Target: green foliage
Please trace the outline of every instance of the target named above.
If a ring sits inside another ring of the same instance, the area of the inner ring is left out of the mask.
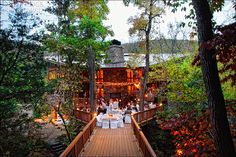
[[[32,146],[32,142],[28,135],[29,128],[32,121],[28,116],[27,111],[32,108],[32,105],[37,103],[45,91],[45,84],[44,79],[46,72],[46,65],[43,58],[43,52],[40,45],[41,33],[33,32],[31,30],[41,23],[37,18],[23,9],[22,5],[16,5],[10,10],[9,15],[10,22],[8,23],[8,27],[4,29],[0,29],[0,98],[0,156],[23,156],[27,156]],[[23,105],[29,102],[31,105]]]
[[[170,108],[172,107],[166,107],[165,106],[164,111],[160,111],[158,110],[156,114],[157,114],[158,118],[162,120],[168,120],[172,118],[173,117],[177,117],[179,113],[177,108],[175,107]]]
[[[160,60],[160,64],[155,64],[157,65],[152,66],[152,70],[149,75],[150,81],[167,81],[167,87],[165,88],[158,89],[158,95],[159,99],[163,99],[160,97],[166,96],[169,102],[194,104],[199,103],[205,102],[206,98],[204,86],[201,71],[199,67],[197,67],[191,66],[191,62],[193,57],[190,55],[191,56],[186,56],[183,58],[181,58],[173,56],[173,58],[165,62],[161,61]]]
[[[222,83],[222,90],[224,95],[224,99],[227,100],[236,100],[236,93],[235,86],[232,86],[232,83],[229,81]]]
[[[54,32],[46,36],[44,42],[49,52],[57,52],[61,59],[58,63],[59,70],[63,77],[59,78],[58,81],[59,83],[55,90],[54,94],[48,93],[46,97],[51,98],[56,102],[50,102],[49,98],[45,102],[50,106],[56,108],[60,115],[68,115],[70,123],[69,125],[65,124],[64,123],[67,134],[67,138],[71,143],[71,137],[74,137],[74,131],[75,125],[73,125],[73,109],[74,109],[72,101],[73,95],[82,92],[83,80],[82,79],[83,73],[88,71],[89,64],[88,61],[88,57],[89,49],[91,48],[96,58],[93,58],[98,62],[102,59],[104,52],[107,48],[111,42],[105,42],[104,40],[106,36],[112,33],[109,28],[104,26],[102,22],[106,17],[109,10],[104,0],[93,0],[85,1],[81,0],[75,1],[62,1],[67,4],[63,6],[60,1],[54,0],[53,2],[56,6],[46,9],[51,12],[58,15],[58,24],[53,26],[54,29],[50,29],[51,25],[49,25],[48,29]]]
[[[32,147],[32,143],[33,141],[26,136],[29,128],[29,125],[31,121],[31,119],[29,119],[27,114],[23,112],[22,113],[23,109],[27,107],[25,105],[21,107],[19,105],[14,107],[16,109],[8,108],[15,105],[14,104],[10,104],[8,101],[7,104],[3,104],[1,101],[0,106],[0,117],[1,115],[0,128],[0,156],[14,156],[17,154],[21,157],[27,156]],[[11,112],[11,114],[8,113]]]
[[[167,96],[169,101],[172,102],[194,103],[200,103],[206,101],[206,98],[202,75],[200,68],[192,66],[191,65],[192,57],[187,57],[183,59],[174,59],[168,62],[167,65],[168,84],[167,87],[168,91]]]
[[[31,141],[20,134],[13,135],[11,134],[4,134],[4,138],[2,135],[0,138],[1,142],[0,143],[2,147],[1,148],[2,150],[0,154],[2,156],[10,156],[14,157],[17,153],[17,156],[22,157],[23,157],[27,156],[30,151],[32,146],[32,142]],[[10,148],[9,146],[10,144]]]
[[[80,92],[81,88],[81,80],[82,72],[86,69],[88,65],[87,60],[88,55],[87,53],[90,45],[95,53],[96,60],[99,62],[101,60],[105,50],[106,50],[110,43],[111,42],[105,42],[103,41],[107,35],[111,33],[111,32],[107,27],[103,26],[102,20],[105,19],[105,15],[109,12],[105,2],[101,0],[102,1],[87,1],[89,2],[78,1],[75,3],[69,2],[67,10],[64,7],[64,15],[65,19],[68,19],[69,23],[63,24],[59,23],[58,27],[57,32],[50,34],[52,35],[45,36],[45,43],[47,47],[49,52],[57,52],[64,61],[64,65],[60,69],[64,76],[62,80],[66,85],[67,90],[74,92]],[[73,5],[77,7],[69,7]],[[56,4],[61,5],[55,1]],[[60,8],[57,9],[60,10]]]
[[[71,118],[69,123],[65,125],[67,125],[67,128],[71,136],[71,139],[74,139],[78,133],[80,133],[84,126],[85,126],[84,123],[83,123],[75,118]],[[69,145],[70,143],[70,142],[66,136],[65,135],[61,135],[63,136],[58,137],[58,141],[59,140],[66,145]]]
[[[77,8],[71,10],[72,15],[73,15],[80,18],[84,16],[88,16],[92,19],[97,20],[103,19],[102,20],[106,19],[106,15],[109,13],[109,9],[106,3],[108,3],[104,0],[91,0],[87,1],[81,0],[79,0],[76,2]]]
[[[150,48],[150,41],[152,37],[151,34],[153,31],[153,24],[157,18],[161,16],[164,12],[164,10],[161,6],[158,0],[151,0],[141,1],[137,0],[139,1],[133,1],[134,4],[138,6],[138,7],[141,11],[141,13],[133,17],[130,17],[128,21],[132,26],[129,30],[129,34],[131,35],[135,35],[140,38],[138,39],[141,41],[146,41],[142,43],[141,47],[145,48],[145,62],[144,77],[139,79],[143,82],[141,82],[140,101],[140,107],[141,111],[144,110],[144,93],[146,92],[148,79],[149,68],[150,64],[149,57],[151,49]],[[123,2],[126,4],[127,0]]]
[[[133,3],[142,11],[140,14],[129,18],[128,21],[132,26],[129,30],[129,34],[132,35],[137,35],[142,41],[147,35],[149,36],[151,32],[151,29],[153,29],[153,24],[157,18],[158,17],[159,17],[164,13],[164,9],[161,6],[159,1],[155,0],[147,0],[145,1],[134,1]]]
[[[33,34],[29,31],[38,23],[30,19],[34,18],[29,13],[24,11],[22,8],[18,7],[19,8],[15,8],[15,12],[10,16],[11,23],[8,28],[4,30],[0,30],[1,50],[0,57],[1,61],[0,82],[1,97],[6,100],[15,99],[19,102],[23,102],[25,103],[37,100],[43,92],[44,83],[43,78],[46,73],[45,63],[43,59],[43,53],[38,43],[40,39],[40,34]]]
[[[41,105],[37,105],[34,109],[34,113],[33,111],[34,115],[34,118],[41,118],[42,116],[46,116],[50,114],[51,109],[48,104],[42,103],[38,103]]]
[[[62,84],[60,89],[78,93],[81,92],[82,72],[87,70],[88,64],[88,48],[91,47],[95,53],[96,61],[100,61],[101,60],[105,50],[106,50],[110,43],[111,42],[104,42],[105,37],[111,32],[107,27],[103,26],[102,20],[105,19],[105,16],[109,11],[104,1],[92,1],[77,1],[75,4],[73,1],[69,1],[66,8],[60,10],[61,3],[57,1],[53,1],[53,3],[57,4],[58,8],[50,9],[46,9],[56,14],[59,12],[63,15],[64,19],[60,19],[61,16],[58,16],[59,20],[68,20],[68,23],[58,23],[58,26],[55,26],[57,31],[46,36],[44,41],[47,48],[49,52],[56,52],[60,55],[61,59],[64,63],[59,69],[65,76],[58,81]]]
[[[163,121],[167,121],[171,119],[172,118],[179,118],[182,113],[190,112],[194,110],[197,116],[199,116],[201,115],[203,110],[207,108],[207,104],[205,103],[187,104],[189,103],[171,103],[169,104],[165,104],[163,108],[163,111],[159,110],[157,112],[157,116],[159,120]]]

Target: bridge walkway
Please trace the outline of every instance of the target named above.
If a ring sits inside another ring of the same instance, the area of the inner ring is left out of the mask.
[[[139,148],[137,140],[134,134],[132,129],[131,124],[125,124],[123,128],[111,129],[104,129],[97,127],[95,129],[93,134],[90,139],[86,144],[85,147],[79,156],[84,157],[90,157],[94,156],[99,157],[125,157],[123,156],[130,157],[143,157],[143,155],[141,149]]]

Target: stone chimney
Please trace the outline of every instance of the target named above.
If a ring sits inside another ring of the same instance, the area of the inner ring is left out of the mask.
[[[120,67],[122,63],[123,65],[124,63],[124,53],[122,45],[121,47],[121,42],[117,40],[112,40],[112,45],[108,48],[107,52],[108,56],[108,60],[111,61],[107,64],[119,64]]]

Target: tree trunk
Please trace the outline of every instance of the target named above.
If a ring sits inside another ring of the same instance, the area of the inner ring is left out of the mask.
[[[149,72],[149,68],[150,60],[149,62],[150,48],[150,34],[152,26],[153,12],[153,6],[154,2],[155,1],[151,0],[149,6],[150,14],[149,12],[148,21],[148,26],[146,31],[145,32],[145,45],[146,51],[145,60],[146,66],[144,70],[144,75],[143,82],[141,82],[140,100],[140,110],[143,111],[144,109],[144,95],[147,89],[148,76]]]
[[[144,111],[144,101],[145,87],[144,80],[143,78],[140,82],[140,103],[139,108],[140,106],[140,111]],[[144,77],[145,79],[145,74],[146,72],[145,71],[147,70],[144,70]]]
[[[95,86],[96,88],[95,83],[95,58],[94,53],[91,47],[90,47],[88,51],[88,56],[89,72],[89,99],[91,111],[91,113],[94,113],[96,111],[95,108]]]
[[[214,142],[216,147],[217,155],[221,157],[231,157],[235,156],[234,148],[228,121],[224,98],[222,92],[217,66],[216,59],[213,54],[213,50],[209,50],[201,44],[205,43],[213,38],[212,21],[211,22],[212,14],[210,10],[209,5],[207,0],[192,0],[193,5],[196,13],[197,20],[198,34],[200,50],[200,56],[201,66],[202,72],[207,94],[210,113],[210,120],[212,127],[211,131],[213,136]]]
[[[149,62],[150,48],[149,33],[146,36],[146,53],[145,58],[146,66],[144,70],[144,75],[143,82],[141,82],[140,101],[140,110],[143,111],[144,109],[144,96],[147,89],[148,76],[149,70]]]
[[[67,137],[70,143],[72,142],[71,135],[69,132],[68,127],[67,129],[67,125],[63,116],[59,110],[58,113],[63,122],[64,128],[65,128]]]

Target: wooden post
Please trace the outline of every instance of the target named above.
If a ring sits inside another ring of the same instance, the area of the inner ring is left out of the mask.
[[[88,57],[89,73],[89,98],[91,113],[95,112],[95,90],[96,86],[95,81],[95,57],[94,53],[91,46],[90,48],[89,46],[88,53]]]

